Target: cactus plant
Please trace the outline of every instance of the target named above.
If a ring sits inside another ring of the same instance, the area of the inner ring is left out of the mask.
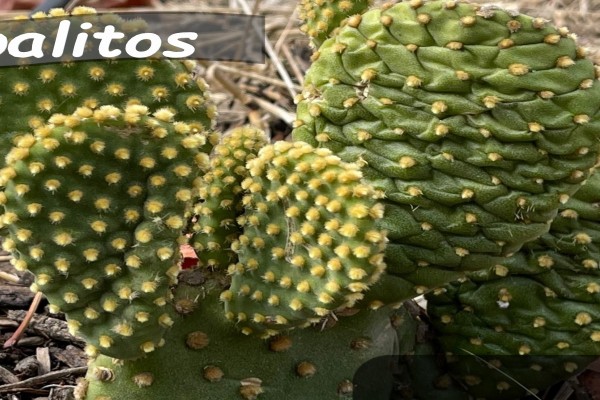
[[[434,288],[431,281],[449,271],[460,277],[478,270],[478,259],[489,256],[505,256],[518,251],[521,246],[547,232],[558,209],[583,183],[598,158],[599,90],[596,68],[566,29],[556,29],[540,19],[461,2],[416,0],[372,9],[352,19],[318,49],[306,77],[305,89],[299,100],[294,139],[329,148],[346,161],[362,160],[366,165],[365,176],[385,192],[388,218],[382,220],[389,231],[388,271],[409,280],[421,292]]]
[[[361,181],[360,167],[356,164],[343,163],[327,149],[315,149],[306,143],[281,141],[263,148],[255,159],[247,164],[250,176],[241,183],[248,194],[243,199],[246,210],[240,221],[245,231],[234,244],[239,261],[230,267],[232,278],[231,288],[222,294],[228,318],[236,320],[246,334],[259,330],[265,336],[272,336],[282,329],[316,322],[338,308],[352,307],[384,272],[383,252],[386,239],[385,232],[373,228],[375,222],[383,216],[383,208],[377,201],[377,192]]]
[[[193,226],[193,246],[198,254],[199,265],[213,268],[222,267],[227,267],[236,260],[234,252],[230,247],[241,233],[242,229],[237,222],[237,218],[243,213],[242,200],[243,190],[241,186],[242,182],[249,174],[245,163],[256,157],[258,150],[268,143],[264,131],[250,126],[235,129],[223,136],[220,142],[213,150],[214,155],[211,159],[209,171],[202,177],[202,184],[199,190],[199,202],[195,205],[194,212],[197,218]]]
[[[338,398],[352,395],[352,374],[371,357],[411,352],[430,354],[433,348],[419,342],[414,318],[405,313],[390,319],[391,310],[417,294],[429,292],[429,312],[444,352],[456,354],[462,349],[476,356],[465,364],[449,363],[447,368],[479,398],[508,398],[523,394],[522,388],[490,373],[488,381],[465,370],[484,374],[477,357],[513,356],[510,371],[529,388],[539,388],[575,372],[600,351],[597,322],[597,199],[598,178],[592,174],[599,156],[600,75],[568,30],[555,28],[539,19],[457,1],[415,0],[368,9],[370,1],[306,1],[301,2],[301,13],[316,50],[299,103],[293,142],[268,143],[258,130],[244,126],[225,135],[220,144],[209,130],[214,113],[203,87],[193,89],[180,64],[163,61],[103,64],[100,75],[92,74],[89,63],[74,63],[78,76],[91,76],[95,91],[108,74],[126,64],[120,95],[85,101],[91,93],[80,88],[65,109],[46,108],[20,97],[34,134],[18,132],[4,148],[7,166],[2,171],[4,222],[10,233],[3,247],[14,252],[16,266],[36,271],[36,288],[43,290],[88,340],[94,360],[78,396],[92,400],[185,397],[196,387],[207,398]],[[169,286],[178,272],[176,245],[191,240],[199,253],[201,286],[181,284],[172,296]],[[40,85],[52,83],[55,75],[30,65],[23,75],[7,70],[12,86],[13,95],[23,97],[33,76],[42,76]],[[146,88],[158,66],[177,70],[166,91]],[[430,373],[414,381],[425,393],[465,399],[465,392],[426,388]],[[86,171],[93,171],[94,201],[81,196]],[[529,358],[541,356],[536,365],[555,375],[524,374]],[[124,233],[133,245],[117,255],[109,246]],[[74,219],[68,213],[74,196],[86,217]],[[54,221],[48,240],[38,234],[39,222]],[[100,151],[94,144],[116,131],[122,134]],[[544,358],[558,354],[572,357],[556,368]],[[116,215],[140,216],[140,224],[129,226]],[[198,364],[198,370],[182,373],[177,366]],[[175,390],[174,372],[181,377],[185,390]],[[63,86],[50,87],[54,97],[66,93]],[[123,167],[135,163],[142,167],[125,175]],[[61,111],[46,122],[38,113]],[[83,155],[95,162],[85,167],[78,162]],[[108,255],[110,268],[94,254]],[[96,200],[116,196],[109,206]],[[378,389],[388,399],[390,385]],[[80,156],[74,149],[91,143]],[[156,177],[166,168],[170,179]],[[390,379],[388,363],[380,372]],[[405,343],[396,349],[397,333]]]
[[[5,249],[13,251],[14,265],[23,270],[27,268],[37,275],[32,289],[43,291],[51,302],[54,312],[68,312],[71,330],[82,334],[92,346],[103,349],[104,353],[125,359],[137,357],[158,347],[163,331],[173,323],[165,308],[170,295],[169,287],[177,277],[178,248],[182,241],[182,232],[191,209],[192,189],[207,155],[198,150],[207,139],[199,134],[190,134],[190,125],[174,121],[172,112],[166,109],[156,110],[151,118],[147,106],[130,105],[124,111],[112,106],[102,106],[95,110],[81,106],[72,115],[54,114],[47,124],[36,129],[35,134],[21,137],[5,158],[8,166],[4,169],[4,219],[10,234],[3,244]]]
[[[347,22],[347,19],[352,16],[362,14],[372,4],[373,0],[303,0],[299,2],[298,10],[298,14],[303,23],[300,29],[311,38],[311,45],[316,48],[320,46],[324,40],[331,36],[335,35],[340,26]]]
[[[194,313],[176,316],[176,326],[167,333],[165,347],[143,359],[123,364],[114,364],[109,357],[101,356],[91,364],[85,381],[79,385],[86,388],[88,400],[167,398],[185,400],[190,398],[190,393],[196,393],[204,399],[348,399],[360,394],[361,398],[384,399],[389,397],[393,387],[393,378],[387,364],[380,366],[377,384],[369,386],[366,381],[356,386],[352,384],[353,375],[363,363],[375,357],[396,355],[400,347],[396,328],[408,337],[414,334],[414,327],[406,313],[401,310],[394,312],[388,308],[373,312],[363,310],[352,316],[340,317],[334,328],[319,326],[275,337],[267,341],[241,336],[235,328],[223,318],[219,299],[223,284],[214,276],[223,273],[219,271],[213,274],[207,273],[205,282],[197,287],[182,285],[178,288],[176,296],[183,300],[197,298],[198,306]],[[392,322],[404,321],[400,326]]]
[[[152,112],[162,108],[168,108],[177,114],[177,120],[190,124],[192,132],[205,135],[207,139],[203,151],[208,153],[219,138],[213,131],[217,109],[209,100],[205,80],[192,76],[196,64],[190,60],[184,62],[164,60],[143,59],[135,60],[62,61],[63,63],[31,65],[24,63],[17,68],[3,68],[1,76],[5,83],[1,92],[0,121],[4,132],[0,137],[0,166],[4,164],[6,154],[17,142],[21,136],[28,136],[31,131],[45,125],[48,118],[55,113],[70,115],[79,107],[95,109],[102,105],[112,105],[123,108],[131,104],[142,104]],[[92,7],[75,7],[71,14],[83,18],[93,24],[102,19],[106,21],[107,15],[98,16]],[[47,13],[39,12],[34,15],[35,20],[50,18],[63,18],[70,15],[61,9],[52,9]],[[128,24],[129,30],[142,28],[138,21],[132,24],[115,15],[108,14],[113,24],[118,27]],[[15,25],[13,34],[33,27]]]
[[[600,212],[597,205],[600,200],[600,174],[595,173],[575,196],[561,208],[559,215],[553,222],[549,233],[526,245],[527,249],[505,260],[490,260],[493,269],[507,271],[507,277],[491,274],[475,278],[467,283],[450,285],[428,296],[429,312],[444,350],[457,356],[458,363],[449,363],[451,371],[465,382],[475,395],[499,399],[524,395],[523,388],[506,379],[491,375],[491,370],[463,355],[472,353],[482,356],[488,361],[503,360],[502,372],[510,376],[526,388],[539,390],[582,369],[600,354],[599,300],[598,267],[600,236]]]
[[[136,358],[160,345],[163,332],[172,322],[165,308],[170,296],[169,286],[176,277],[182,231],[191,213],[195,181],[208,162],[208,154],[215,139],[213,129],[215,109],[208,99],[206,84],[190,75],[193,64],[160,60],[117,61],[95,61],[5,68],[0,120],[6,132],[0,152],[6,165],[1,171],[3,214],[0,223],[9,231],[2,247],[14,254],[13,263],[17,269],[29,269],[37,275],[32,290],[44,292],[51,302],[51,311],[67,311],[71,331],[77,331],[89,341],[88,352],[100,349],[117,357]],[[73,9],[73,15],[86,15],[93,20],[99,18],[92,8],[81,7]],[[37,13],[34,18],[65,16],[64,11],[56,9],[47,14]]]
[[[123,108],[128,104],[144,104],[152,113],[160,108],[170,108],[177,111],[177,120],[192,124],[192,129],[199,133],[208,134],[215,124],[216,108],[208,99],[207,86],[203,79],[190,75],[196,63],[154,59],[78,61],[66,59],[62,63],[29,65],[24,60],[18,68],[2,68],[2,78],[4,82],[0,107],[0,122],[3,127],[1,160],[4,160],[10,141],[44,124],[51,115],[56,113],[71,114],[79,107],[96,108],[101,105],[112,105]],[[89,7],[75,7],[70,14],[61,9],[52,9],[47,13],[39,12],[34,15],[35,21],[51,18],[63,18],[71,14],[98,26],[104,21],[110,21],[116,28],[130,31],[143,28],[138,19],[135,25],[113,14],[95,15],[96,11]],[[20,30],[35,29],[35,22],[23,22],[23,28],[12,21],[10,26],[16,31],[10,33],[16,35]],[[207,142],[206,150],[210,150],[211,143]],[[212,145],[218,139],[212,135]]]

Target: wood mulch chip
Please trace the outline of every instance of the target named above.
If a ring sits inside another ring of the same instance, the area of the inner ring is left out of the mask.
[[[73,400],[72,392],[77,378],[83,376],[87,370],[87,358],[83,350],[84,341],[69,334],[64,316],[48,314],[46,307],[47,302],[43,299],[23,334],[15,345],[5,348],[5,343],[10,339],[21,324],[34,298],[34,294],[29,289],[32,279],[30,274],[16,272],[10,264],[6,253],[0,252],[0,273],[7,274],[2,277],[9,277],[10,282],[0,279],[0,347],[0,400]],[[19,278],[16,282],[10,276]]]

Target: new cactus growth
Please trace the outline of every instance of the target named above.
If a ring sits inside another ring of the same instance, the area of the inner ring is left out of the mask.
[[[232,276],[231,288],[222,294],[228,318],[235,320],[246,335],[258,330],[265,336],[271,336],[283,329],[315,322],[338,308],[352,307],[384,272],[383,251],[386,239],[385,232],[373,228],[375,222],[383,217],[383,206],[377,202],[377,193],[368,185],[361,181],[362,175],[357,164],[344,163],[327,149],[315,149],[303,142],[290,143],[282,141],[265,147],[247,165],[250,176],[242,181],[241,187],[247,192],[242,201],[247,211],[238,219],[245,231],[233,245],[239,261],[229,267]]]
[[[348,18],[362,14],[372,4],[373,0],[302,0],[298,6],[299,16],[303,23],[300,29],[311,38],[311,45],[317,49],[329,36],[334,36],[341,25],[349,22]]]
[[[249,174],[245,163],[256,157],[259,150],[268,142],[263,130],[248,126],[234,129],[223,136],[220,142],[213,150],[214,155],[211,159],[209,169],[202,179],[202,183],[199,193],[200,201],[193,210],[197,218],[193,226],[194,235],[192,243],[198,254],[199,265],[213,268],[220,267],[226,267],[237,261],[231,246],[241,233],[241,228],[237,222],[237,218],[242,214],[243,210],[241,201],[243,193],[241,183]]]

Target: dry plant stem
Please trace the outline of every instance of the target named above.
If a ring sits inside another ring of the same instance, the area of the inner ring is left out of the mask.
[[[209,79],[212,78],[217,81],[222,85],[224,89],[230,93],[245,106],[248,102],[248,97],[237,87],[237,85],[218,71],[216,69],[218,64],[213,64],[206,61],[199,60],[198,63],[203,66],[206,70],[206,74]]]
[[[3,280],[12,283],[18,283],[20,280],[21,279],[17,276],[13,274],[8,273],[1,271],[0,272],[0,280]]]
[[[88,367],[75,367],[51,372],[47,374],[30,378],[19,382],[0,385],[0,394],[10,392],[15,389],[36,386],[62,378],[69,375],[82,375],[86,373]]]
[[[225,65],[221,64],[214,64],[217,69],[224,71],[242,76],[247,77],[258,80],[280,87],[287,88],[286,84],[280,80],[276,79],[266,76],[243,70]],[[300,91],[302,87],[298,85],[294,85],[294,89]]]
[[[291,126],[292,123],[295,119],[295,114],[287,111],[280,107],[261,98],[255,96],[249,95],[253,102],[269,113],[281,119]]]
[[[42,292],[37,292],[25,317],[18,328],[8,340],[4,343],[3,348],[7,348],[11,347],[17,343],[23,333],[27,328],[43,296]]]
[[[304,73],[300,69],[297,62],[290,51],[289,47],[285,43],[293,24],[297,19],[297,8],[294,8],[282,33],[275,44],[274,49],[278,55],[282,51],[291,67],[297,80],[301,87],[304,83]],[[302,89],[298,89],[299,91]]]
[[[277,53],[279,53],[281,49],[285,42],[289,33],[292,29],[292,25],[296,22],[297,22],[297,8],[293,8],[293,11],[289,18],[285,27],[282,33],[275,43],[274,50]]]
[[[288,47],[284,46],[283,48],[282,46],[282,51],[291,68],[294,73],[294,74],[301,85],[305,82],[303,77],[304,73],[301,71],[295,58]]]
[[[282,64],[269,41],[265,37],[265,50],[271,60],[274,64],[279,74],[285,83],[287,88],[293,98],[297,93],[294,88],[293,83],[287,71]],[[246,0],[236,0],[243,10],[245,14],[251,15],[252,11]]]

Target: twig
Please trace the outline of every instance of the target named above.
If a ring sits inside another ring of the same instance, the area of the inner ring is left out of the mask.
[[[248,105],[248,99],[245,93],[239,89],[239,87],[227,77],[220,73],[217,69],[217,64],[212,64],[206,61],[198,60],[198,63],[202,65],[206,70],[207,81],[212,77],[215,80],[219,82],[223,88],[234,96],[238,100],[244,105]]]
[[[288,90],[293,98],[296,96],[297,92],[295,91],[293,83],[287,71],[277,56],[272,46],[265,36],[265,50],[267,54],[275,66],[280,76],[285,83]],[[252,15],[252,11],[246,0],[236,0],[243,10],[244,13],[248,15]]]
[[[303,72],[300,69],[297,62],[296,61],[288,46],[284,46],[283,48],[282,46],[282,51],[294,73],[294,74],[302,86],[304,82]]]
[[[26,387],[37,386],[45,383],[51,381],[70,375],[81,375],[85,374],[88,368],[87,365],[83,367],[77,367],[60,370],[51,372],[41,376],[34,377],[15,383],[11,383],[3,385],[0,385],[0,393],[5,393],[10,392],[14,389]]]
[[[461,350],[477,359],[478,360],[484,363],[489,367],[497,371],[515,383],[533,397],[538,400],[542,400],[542,399],[529,389],[512,377],[503,371],[493,365],[482,358],[471,352],[463,348],[461,348]]]
[[[71,11],[77,6],[78,6],[81,0],[70,0],[66,5],[64,10]]]
[[[215,68],[231,73],[247,77],[258,80],[280,87],[288,87],[282,80],[272,78],[268,76],[262,75],[252,72],[239,69],[222,64],[215,64]],[[299,91],[303,89],[298,85],[294,85],[294,88]]]
[[[8,340],[4,343],[3,348],[7,348],[11,347],[16,344],[24,332],[27,328],[37,308],[38,307],[43,296],[42,292],[37,292],[33,299],[29,309],[23,320],[18,328]]]
[[[292,12],[282,33],[276,42],[274,48],[274,52],[278,53],[283,45],[289,33],[292,29],[292,25],[296,22],[298,8],[294,7]]]
[[[13,283],[17,283],[21,280],[20,279],[17,275],[12,274],[2,271],[0,271],[0,279],[3,280]]]
[[[4,382],[11,383],[15,383],[19,382],[19,378],[11,372],[5,368],[1,366],[0,367],[0,379]]]
[[[295,119],[294,114],[263,99],[252,95],[248,95],[255,103],[266,111],[285,121],[290,126]]]

